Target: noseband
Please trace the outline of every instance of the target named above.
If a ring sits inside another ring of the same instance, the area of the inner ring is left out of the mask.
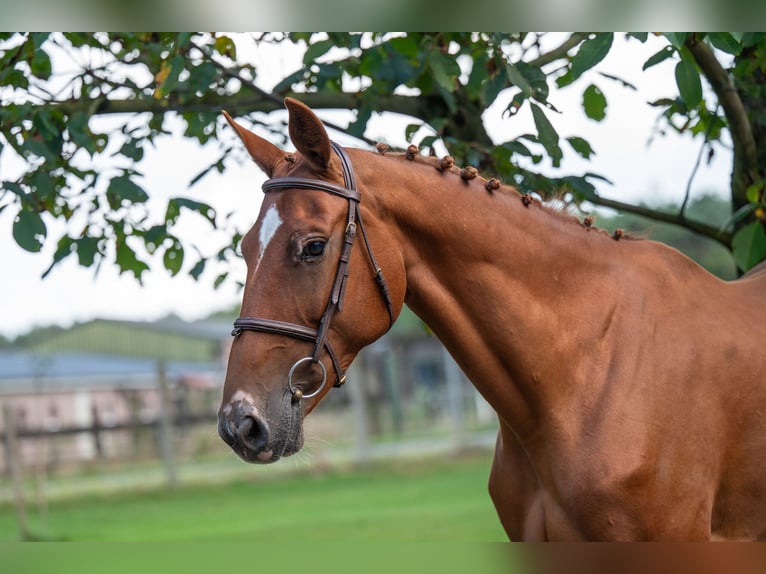
[[[264,193],[272,190],[291,189],[313,190],[322,191],[348,200],[348,208],[343,245],[330,297],[317,329],[292,323],[260,318],[242,317],[235,320],[232,335],[236,337],[244,331],[253,331],[288,336],[315,344],[312,354],[295,362],[288,373],[288,387],[295,401],[317,395],[325,387],[327,376],[326,369],[320,359],[322,349],[326,350],[332,362],[336,377],[334,386],[339,387],[345,383],[346,375],[327,336],[332,319],[336,313],[342,310],[351,253],[358,229],[361,233],[369,261],[375,272],[375,279],[388,311],[390,323],[389,328],[394,322],[394,313],[387,284],[382,271],[375,259],[359,212],[360,195],[357,189],[353,168],[345,151],[333,141],[332,148],[341,160],[344,182],[344,187],[317,179],[294,177],[271,178],[262,185]],[[315,391],[305,394],[298,388],[293,385],[293,378],[297,367],[306,362],[319,365],[322,375],[322,382]]]

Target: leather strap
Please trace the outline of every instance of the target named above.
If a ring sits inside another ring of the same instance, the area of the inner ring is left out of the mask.
[[[234,321],[234,328],[231,334],[236,337],[244,331],[253,331],[279,335],[286,335],[309,342],[313,342],[317,341],[317,330],[296,324],[273,320],[247,317],[240,317]],[[340,366],[338,358],[329,340],[325,340],[323,345],[331,359],[334,368],[336,373],[336,386],[341,386],[345,380],[345,374]],[[340,384],[337,383],[341,380]]]
[[[317,179],[297,177],[272,178],[266,181],[262,188],[264,192],[283,189],[297,189],[322,191],[349,200],[343,244],[329,300],[316,330],[312,328],[291,323],[261,318],[241,317],[235,320],[232,335],[237,337],[244,331],[254,331],[287,336],[314,343],[314,349],[311,356],[312,362],[319,362],[322,350],[326,350],[330,357],[336,374],[335,387],[345,384],[346,375],[327,336],[331,322],[336,312],[341,312],[349,270],[352,250],[359,228],[365,246],[368,258],[375,271],[375,280],[388,311],[390,323],[389,328],[393,325],[395,319],[389,291],[384,275],[375,258],[361,219],[359,208],[361,197],[357,189],[355,175],[348,155],[337,143],[331,142],[332,148],[340,159],[343,172],[345,187]]]

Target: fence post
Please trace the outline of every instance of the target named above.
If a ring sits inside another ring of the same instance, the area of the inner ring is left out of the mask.
[[[3,416],[5,427],[6,443],[8,447],[11,479],[13,484],[14,501],[21,539],[25,540],[29,539],[29,534],[24,496],[23,478],[22,469],[22,463],[17,432],[17,425],[15,409],[9,404],[3,404]]]
[[[367,408],[364,392],[369,369],[367,367],[365,353],[360,353],[355,362],[352,363],[348,370],[348,377],[351,382],[348,386],[355,422],[355,450],[354,461],[357,466],[364,467],[369,463],[370,454],[369,449],[369,429]]]
[[[178,484],[174,447],[173,443],[172,412],[172,403],[167,375],[166,364],[165,360],[159,360],[157,364],[157,374],[160,391],[161,404],[160,421],[160,441],[161,453],[165,469],[167,485],[170,488],[175,488]]]
[[[382,356],[383,375],[390,403],[393,426],[394,433],[397,439],[401,438],[403,433],[404,421],[399,383],[398,360],[398,354],[391,344],[385,350]]]
[[[446,392],[448,403],[448,407],[453,430],[456,449],[459,450],[465,446],[465,425],[463,413],[463,389],[461,372],[458,366],[454,360],[444,347],[442,347],[442,358],[445,371],[446,387]]]
[[[94,402],[91,406],[91,417],[92,421],[91,430],[93,437],[93,442],[96,452],[96,456],[99,460],[103,459],[105,455],[102,437],[102,427],[97,405]]]

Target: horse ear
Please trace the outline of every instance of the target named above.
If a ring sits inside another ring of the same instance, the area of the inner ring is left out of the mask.
[[[234,129],[245,146],[250,155],[257,165],[265,172],[268,177],[272,177],[277,165],[284,157],[284,152],[269,142],[239,124],[225,111],[222,112],[228,122]]]
[[[318,173],[322,173],[326,171],[329,165],[332,151],[330,140],[323,124],[310,108],[301,102],[291,98],[285,98],[285,105],[289,112],[289,133],[291,140],[297,149]]]

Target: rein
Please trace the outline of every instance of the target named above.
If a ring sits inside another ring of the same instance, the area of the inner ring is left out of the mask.
[[[316,329],[292,323],[261,318],[241,317],[235,320],[232,335],[236,337],[246,330],[287,336],[314,343],[313,353],[296,361],[288,372],[288,386],[294,401],[315,396],[324,388],[327,378],[327,371],[320,358],[323,349],[326,350],[332,362],[336,378],[334,386],[339,387],[345,383],[346,375],[327,336],[334,314],[342,310],[346,284],[349,273],[351,251],[359,229],[370,263],[374,269],[376,282],[388,312],[390,321],[389,328],[393,325],[395,318],[388,287],[381,269],[376,261],[363,224],[359,207],[361,197],[357,187],[354,172],[348,155],[337,143],[331,142],[333,149],[341,161],[344,180],[344,187],[321,180],[298,177],[269,178],[262,186],[264,193],[272,190],[297,189],[320,191],[344,198],[348,201],[348,208],[343,245],[330,297],[323,314]],[[322,372],[322,382],[315,391],[305,394],[293,384],[293,377],[297,367],[305,362],[318,364]]]

